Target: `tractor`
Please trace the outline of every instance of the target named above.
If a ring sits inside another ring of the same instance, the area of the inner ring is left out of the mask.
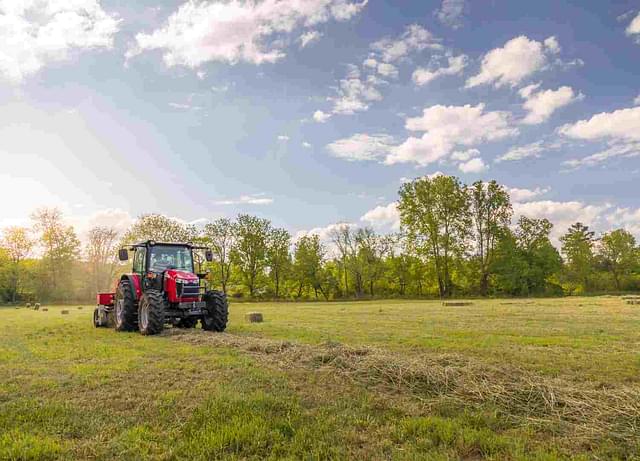
[[[185,243],[161,243],[150,240],[118,250],[119,261],[128,261],[130,251],[134,251],[132,273],[122,275],[116,284],[114,293],[97,293],[97,306],[94,311],[93,321],[95,327],[113,326],[117,332],[138,330],[144,335],[154,335],[160,333],[167,324],[182,328],[194,328],[199,319],[204,330],[220,332],[225,330],[228,319],[228,305],[226,297],[222,292],[208,289],[206,279],[207,273],[202,271],[202,250],[207,261],[212,261],[212,253],[210,249]],[[196,273],[194,262],[198,263],[199,271]]]

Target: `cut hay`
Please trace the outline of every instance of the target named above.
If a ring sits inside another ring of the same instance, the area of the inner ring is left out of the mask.
[[[447,302],[443,302],[443,306],[450,307],[456,307],[469,306],[474,304],[471,302],[451,301]]]
[[[258,312],[250,312],[245,315],[245,317],[246,321],[250,323],[259,323],[263,322],[263,317],[262,313]]]
[[[633,305],[640,305],[640,299],[630,299],[626,301],[626,304]]]
[[[63,309],[65,310],[61,310],[61,314],[64,315],[65,315],[69,314],[69,310]]]
[[[538,375],[518,367],[485,363],[458,354],[441,354],[423,351],[418,354],[400,354],[372,347],[350,347],[335,343],[312,345],[223,333],[214,335],[201,330],[172,330],[162,333],[177,341],[208,346],[236,348],[280,369],[306,368],[318,371],[324,370],[367,387],[375,387],[380,391],[394,394],[406,393],[428,406],[436,405],[444,400],[472,406],[484,405],[491,409],[496,409],[520,426],[552,427],[573,443],[586,444],[605,438],[612,438],[623,445],[640,437],[640,390],[639,386],[621,385],[604,390],[595,383],[579,383],[552,377]]]

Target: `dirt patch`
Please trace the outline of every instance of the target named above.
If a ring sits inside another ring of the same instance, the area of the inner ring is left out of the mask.
[[[173,330],[166,330],[165,335],[177,341],[210,346],[235,348],[281,368],[321,368],[336,372],[359,384],[374,387],[383,392],[408,393],[424,402],[430,399],[445,397],[466,405],[489,405],[500,410],[507,416],[534,426],[559,429],[565,436],[570,436],[578,443],[586,443],[604,438],[612,439],[626,444],[640,437],[640,386],[620,386],[606,389],[587,383],[580,385],[560,379],[541,376],[513,366],[495,366],[457,354],[415,353],[397,353],[373,347],[350,347],[334,342],[317,345],[311,345],[256,337],[227,334],[212,334],[199,330]]]

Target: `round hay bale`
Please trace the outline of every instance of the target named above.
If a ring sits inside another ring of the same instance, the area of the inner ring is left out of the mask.
[[[78,310],[82,310],[84,308],[82,306],[78,306],[77,308]]]
[[[44,312],[48,311],[48,308],[44,307],[40,310]]]
[[[39,310],[41,306],[40,303],[35,303],[34,308],[34,310]]]
[[[262,313],[258,312],[250,312],[245,315],[247,322],[252,323],[259,323],[263,322],[263,317]]]
[[[61,310],[61,314],[64,315],[69,314],[69,310],[63,309],[65,310]]]
[[[25,306],[27,308],[31,308],[31,303],[29,302],[27,302]]]

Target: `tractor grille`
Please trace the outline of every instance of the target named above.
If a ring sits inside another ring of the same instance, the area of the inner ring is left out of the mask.
[[[200,287],[199,282],[184,282],[180,283],[177,283],[177,293],[179,297],[186,297],[195,298],[199,296],[200,291]]]

